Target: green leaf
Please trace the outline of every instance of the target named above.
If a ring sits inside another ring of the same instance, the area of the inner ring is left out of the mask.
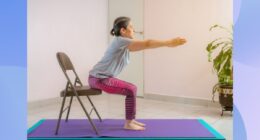
[[[215,42],[220,40],[215,40],[213,41],[208,44],[206,49],[208,52],[212,51],[221,46],[224,45],[222,48],[228,46],[232,47],[233,45],[231,41],[227,41]]]
[[[232,58],[231,60],[232,56],[232,51],[230,50],[223,53],[226,55],[226,59],[222,62],[222,68],[221,68],[219,73],[218,74],[219,82],[223,83],[227,84],[225,83],[230,83],[232,72]]]
[[[224,42],[219,43],[214,45],[212,45],[211,50],[213,50],[226,43]]]
[[[217,57],[213,60],[213,66],[217,73],[218,73],[221,65],[221,61],[223,56],[223,50],[221,50],[221,52],[217,55],[219,56],[215,56]]]
[[[214,40],[208,44],[206,50],[209,52],[210,51],[213,44],[218,41],[222,39],[225,39],[223,38],[218,38]]]
[[[212,57],[211,56],[212,52],[209,52],[208,55],[208,62],[211,62],[212,61]]]
[[[217,25],[212,25],[214,26],[210,27],[210,31],[211,31],[216,28],[219,28],[224,30],[230,34],[232,37],[233,35],[233,27],[232,30],[229,30],[228,28],[215,24]]]
[[[220,67],[220,68],[218,72],[218,73],[223,72],[221,71],[225,68],[225,64],[228,59],[229,55],[228,53],[224,51],[222,57],[220,64],[221,62]]]
[[[218,27],[217,23],[216,25],[211,26],[209,30],[211,31],[213,29],[217,27]]]
[[[209,52],[211,52],[212,44],[214,43],[209,43],[207,46],[206,50]]]

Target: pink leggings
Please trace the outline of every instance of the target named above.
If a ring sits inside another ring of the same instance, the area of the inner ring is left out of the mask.
[[[99,79],[101,78],[96,78],[92,76],[89,76],[88,83],[89,81],[89,86],[92,88],[100,89],[108,93],[115,94],[125,95],[126,96],[125,101],[125,109],[126,119],[129,120],[135,119],[136,109],[136,96],[137,88],[136,86],[132,84],[119,79],[113,77],[109,78]]]

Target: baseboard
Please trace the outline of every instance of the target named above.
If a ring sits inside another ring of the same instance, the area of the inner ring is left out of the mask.
[[[151,94],[146,93],[145,95],[144,93],[144,98],[147,99],[157,100],[162,101],[178,103],[185,104],[195,105],[209,107],[220,107],[220,104],[217,102],[219,101],[213,102],[210,100],[201,99],[189,98],[184,97],[170,96],[163,95]]]
[[[27,109],[35,109],[43,107],[50,105],[56,104],[58,103],[62,104],[61,103],[62,98],[60,97],[54,97],[56,98],[42,99],[44,100],[31,101],[27,102]]]
[[[199,99],[189,98],[173,96],[160,95],[156,94],[151,94],[145,93],[144,96],[138,97],[136,98],[148,99],[160,101],[172,102],[177,103],[186,104],[202,106],[209,107],[220,107],[220,104],[217,102],[219,101],[213,102],[210,100]],[[62,97],[56,97],[55,98],[45,99],[37,101],[32,101],[28,102],[27,107],[28,109],[32,109],[44,107],[44,106],[49,105],[60,103],[61,104]]]

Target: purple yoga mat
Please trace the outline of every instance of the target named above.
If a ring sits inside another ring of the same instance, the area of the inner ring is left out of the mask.
[[[37,137],[40,138],[46,138],[61,137],[66,138],[71,137],[69,138],[92,137],[137,137],[135,138],[142,137],[155,137],[188,138],[214,138],[214,135],[209,132],[198,120],[192,119],[143,119],[137,120],[146,124],[146,130],[142,131],[138,131],[124,130],[123,128],[124,120],[118,119],[104,119],[102,123],[97,120],[93,120],[100,134],[101,135],[97,136],[87,120],[72,119],[66,122],[62,119],[58,135],[54,135],[56,126],[57,120],[46,120],[39,126],[30,133],[28,135],[29,138]]]

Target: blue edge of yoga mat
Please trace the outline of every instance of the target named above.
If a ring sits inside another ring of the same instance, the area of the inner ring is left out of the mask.
[[[225,138],[213,128],[207,123],[203,120],[202,119],[198,119],[199,122],[210,132],[216,137],[214,138],[173,138],[165,137],[159,138],[161,137],[151,138],[147,138],[149,137],[143,138],[124,138],[118,138],[108,137],[104,137],[82,138],[27,138],[27,140],[83,140],[92,139],[96,140],[103,139],[109,140],[107,139],[116,140],[123,139],[132,140],[141,139],[148,140],[152,139],[153,140],[225,140]],[[31,133],[34,130],[39,126],[46,120],[44,119],[42,119],[30,128],[27,130],[27,134]]]

